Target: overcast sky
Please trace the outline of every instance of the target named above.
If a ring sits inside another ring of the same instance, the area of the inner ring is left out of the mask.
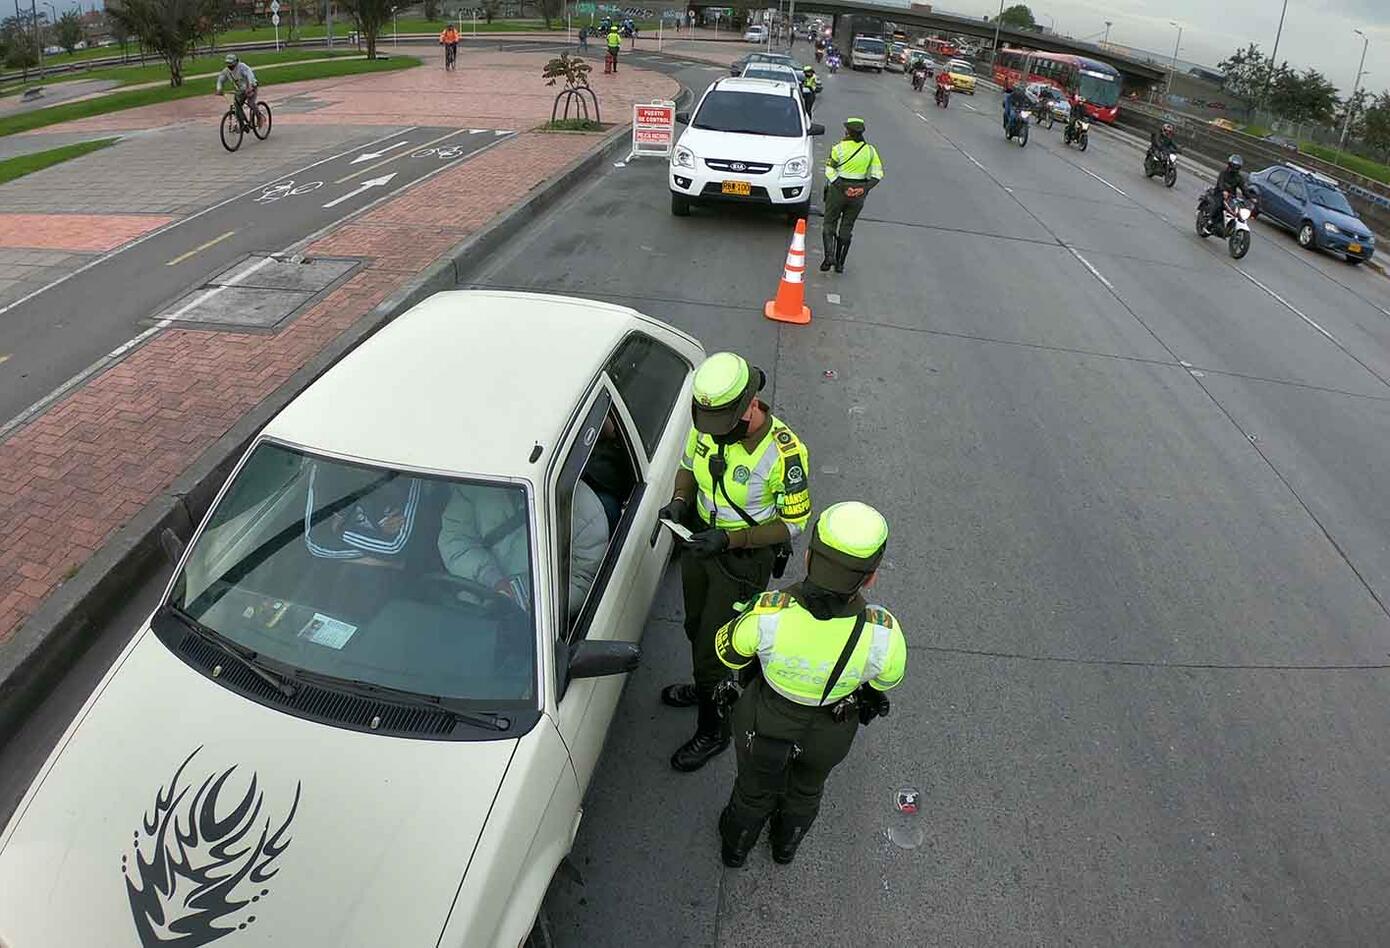
[[[1046,26],[1055,21],[1056,31],[1082,38],[1101,38],[1107,20],[1112,20],[1111,39],[1118,43],[1171,55],[1178,31],[1168,24],[1173,20],[1183,25],[1181,59],[1213,66],[1237,48],[1256,41],[1265,53],[1271,53],[1283,0],[1040,0],[1027,1],[1038,22]],[[1363,41],[1351,31],[1360,28],[1370,40],[1363,83],[1374,91],[1390,88],[1390,0],[1290,0],[1277,56],[1299,69],[1310,67],[1320,70],[1345,93],[1350,92]],[[996,0],[943,0],[934,5],[942,11],[994,16],[1000,8]],[[1020,0],[1006,0],[1007,7]]]

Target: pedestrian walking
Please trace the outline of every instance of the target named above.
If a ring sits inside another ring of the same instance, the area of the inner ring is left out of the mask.
[[[582,50],[588,50],[589,46],[588,41],[588,26],[583,26],[578,33],[578,47]]]
[[[831,149],[826,161],[825,172],[827,182],[823,192],[824,212],[822,227],[824,257],[819,269],[827,272],[833,265],[837,273],[842,273],[851,242],[854,225],[863,208],[867,193],[882,180],[884,173],[880,157],[875,146],[865,141],[865,124],[862,118],[852,117],[845,121],[845,138]]]
[[[685,633],[691,645],[692,683],[669,684],[661,693],[662,703],[675,708],[697,707],[695,735],[679,747],[670,759],[673,769],[694,772],[729,745],[730,729],[715,700],[716,687],[729,676],[714,649],[715,632],[738,613],[736,604],[754,599],[786,567],[791,541],[808,523],[811,508],[808,456],[800,441],[757,395],[765,386],[766,374],[733,352],[711,354],[696,370],[693,384],[692,427],[670,501],[660,515],[696,532],[681,554]]]
[[[789,864],[817,816],[828,775],[847,756],[859,727],[889,713],[887,691],[898,685],[906,673],[907,647],[900,625],[887,609],[866,603],[862,593],[873,585],[888,539],[888,522],[868,504],[853,501],[835,504],[821,514],[811,533],[805,580],[782,591],[764,593],[747,611],[717,631],[715,647],[718,658],[747,682],[731,716],[736,740],[737,774],[731,796],[719,819],[722,861],[731,868],[742,867],[770,817],[769,841],[774,862]]]
[[[621,36],[618,25],[613,23],[610,27],[606,40],[607,52],[605,63],[605,73],[617,73],[618,54],[621,47]]]

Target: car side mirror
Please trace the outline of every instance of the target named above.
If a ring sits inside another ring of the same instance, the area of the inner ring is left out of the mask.
[[[184,552],[184,543],[170,528],[166,527],[159,533],[159,545],[172,566],[177,567]]]
[[[809,125],[808,134],[812,136],[817,136],[824,135],[826,131],[825,127],[822,125],[817,123],[813,123]]]
[[[641,649],[637,643],[618,641],[599,641],[583,640],[573,646],[569,652],[567,668],[569,679],[595,678],[627,673],[636,669],[640,661]]]
[[[681,124],[685,125],[689,125],[690,121],[690,113],[687,111],[678,111],[676,114],[676,121]]]

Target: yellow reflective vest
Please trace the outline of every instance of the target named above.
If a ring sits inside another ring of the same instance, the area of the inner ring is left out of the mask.
[[[775,591],[762,594],[746,612],[717,630],[715,641],[716,654],[725,665],[736,670],[744,667],[755,657],[759,659],[764,680],[778,693],[797,705],[820,706],[827,681],[856,624],[857,616],[818,620],[788,593]],[[906,640],[896,619],[883,607],[870,605],[865,608],[866,621],[857,644],[824,704],[832,705],[865,683],[882,692],[899,685],[905,674],[907,654]]]
[[[883,179],[884,173],[880,157],[875,147],[867,142],[858,142],[847,139],[836,144],[831,150],[826,161],[825,171],[827,181],[833,181],[841,177],[851,180]]]
[[[804,528],[810,516],[809,463],[807,451],[795,434],[774,416],[765,435],[750,452],[742,442],[719,447],[710,436],[691,428],[681,466],[693,472],[698,488],[695,504],[702,522],[726,530],[741,530],[750,526],[733,506],[741,507],[758,525],[781,519],[793,539]],[[721,484],[718,488],[709,463],[723,452],[725,468]]]

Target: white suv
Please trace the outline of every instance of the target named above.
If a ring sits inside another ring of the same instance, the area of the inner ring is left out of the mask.
[[[694,113],[678,113],[677,120],[688,126],[673,149],[669,167],[673,215],[686,216],[693,203],[723,201],[769,205],[785,209],[790,220],[807,216],[814,174],[811,137],[824,134],[824,127],[810,122],[805,114],[797,87],[790,82],[750,78],[717,79],[705,92]]]

